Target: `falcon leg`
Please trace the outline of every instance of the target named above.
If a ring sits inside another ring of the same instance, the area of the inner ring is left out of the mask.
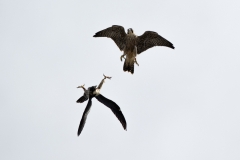
[[[138,62],[137,61],[135,57],[134,62],[139,66]]]
[[[139,65],[136,59],[137,53],[137,47],[135,45],[135,57],[134,61],[139,67]]]
[[[123,57],[125,59],[125,57],[123,56],[127,55],[124,53],[120,58],[121,62]]]
[[[100,90],[101,89],[103,84],[105,81],[105,79],[108,79],[106,78],[111,79],[111,77],[106,76],[103,74],[104,77],[100,83],[97,88],[98,89]]]

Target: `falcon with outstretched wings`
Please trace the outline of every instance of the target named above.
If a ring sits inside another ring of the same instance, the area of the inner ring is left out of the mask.
[[[132,28],[129,28],[126,34],[123,27],[118,25],[113,25],[113,26],[100,31],[96,33],[93,37],[107,37],[112,39],[123,53],[123,54],[120,58],[121,62],[123,57],[124,58],[125,58],[123,69],[125,71],[131,72],[133,75],[134,71],[134,63],[138,64],[136,58],[137,55],[145,51],[150,48],[151,48],[155,46],[165,46],[174,49],[174,48],[173,44],[161,36],[157,33],[152,31],[147,31],[143,34],[140,36],[136,36],[134,33]]]

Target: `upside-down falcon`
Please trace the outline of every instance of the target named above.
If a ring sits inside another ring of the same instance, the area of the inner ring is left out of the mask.
[[[122,125],[125,130],[127,129],[127,124],[124,116],[119,106],[113,101],[105,97],[101,94],[100,95],[100,91],[106,78],[111,79],[111,77],[108,77],[104,75],[104,77],[98,86],[99,87],[95,86],[90,87],[87,89],[85,89],[84,85],[76,87],[78,88],[82,88],[84,90],[84,94],[75,102],[80,103],[82,103],[87,100],[88,100],[88,102],[81,119],[78,130],[78,136],[79,136],[83,129],[89,112],[92,104],[92,98],[94,98],[94,97],[100,102],[112,110],[112,111],[118,119]]]
[[[122,62],[122,58],[126,58],[125,59],[124,65],[122,70],[130,72],[133,74],[134,72],[134,63],[138,64],[136,58],[137,54],[139,54],[152,47],[157,46],[165,46],[174,49],[174,48],[173,44],[161,36],[157,33],[153,31],[145,31],[145,33],[140,36],[136,36],[134,33],[132,28],[127,29],[127,35],[125,32],[124,27],[117,25],[113,25],[113,26],[100,31],[96,33],[93,37],[107,37],[112,39],[116,44],[119,48],[120,50],[124,52],[120,59]]]

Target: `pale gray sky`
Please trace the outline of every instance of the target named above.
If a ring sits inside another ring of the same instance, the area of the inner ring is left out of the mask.
[[[239,71],[240,67],[239,28],[240,2],[236,0],[205,0],[199,1],[185,0],[181,1],[175,0],[122,1],[106,0],[99,1],[63,0],[37,0],[33,1],[27,0],[18,1],[10,0],[0,0],[0,76],[0,107],[0,127],[0,159],[9,160],[41,160],[45,159],[72,160],[94,160],[98,159],[111,160],[134,159],[143,160],[147,159],[156,160],[240,160],[240,78]],[[97,32],[112,25],[123,25],[125,29],[132,28],[138,36],[149,30],[156,31],[175,45],[175,50],[164,47],[157,47],[149,49],[138,56],[139,67],[135,65],[135,71],[134,75],[122,71],[123,64],[120,60],[121,52],[111,39],[91,37]],[[120,123],[110,110],[95,99],[82,134],[77,138],[77,130],[83,112],[87,103],[77,105],[76,101],[84,92],[76,87],[85,83],[87,87],[99,84],[103,73],[114,78],[105,82],[101,92],[104,96],[115,101],[121,108],[127,122],[127,131],[124,131]]]

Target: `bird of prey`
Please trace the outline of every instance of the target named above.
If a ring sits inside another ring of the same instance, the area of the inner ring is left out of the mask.
[[[80,124],[78,130],[78,137],[82,131],[86,121],[88,113],[89,113],[92,103],[92,98],[94,98],[94,97],[100,102],[112,110],[112,111],[118,119],[122,125],[125,130],[126,130],[127,126],[126,121],[122,112],[120,108],[116,103],[100,94],[100,90],[106,78],[111,79],[111,77],[108,77],[104,75],[104,77],[98,86],[99,87],[95,86],[90,87],[87,89],[85,89],[84,85],[76,87],[78,88],[82,88],[84,90],[84,94],[75,102],[80,103],[82,103],[87,100],[88,100],[88,102],[81,119]]]
[[[127,29],[127,35],[125,32],[124,27],[117,25],[113,25],[113,26],[100,31],[96,33],[93,37],[107,37],[112,39],[123,53],[123,54],[120,58],[121,62],[123,57],[125,60],[123,68],[123,71],[127,71],[132,73],[133,75],[134,71],[134,63],[138,65],[136,58],[137,54],[139,54],[152,47],[157,46],[165,46],[174,49],[174,48],[173,44],[161,36],[157,33],[153,31],[145,31],[145,33],[140,36],[135,35],[132,28]],[[125,56],[127,57],[125,59],[124,55]]]

